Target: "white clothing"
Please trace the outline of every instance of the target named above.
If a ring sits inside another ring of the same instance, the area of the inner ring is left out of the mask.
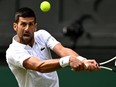
[[[59,81],[58,76],[56,71],[48,73],[41,73],[36,71],[30,70],[25,69],[23,66],[23,61],[28,58],[32,56],[34,56],[41,59],[41,60],[45,60],[50,59],[52,58],[49,48],[52,49],[53,49],[54,46],[58,43],[59,43],[54,37],[50,35],[47,31],[43,30],[38,30],[38,31],[34,33],[34,37],[35,41],[33,47],[31,47],[28,45],[26,45],[19,43],[16,41],[17,37],[18,36],[14,36],[13,39],[12,44],[10,44],[10,45],[6,52],[6,59],[9,67],[13,73],[16,78],[16,79],[18,83],[19,87],[59,87]]]

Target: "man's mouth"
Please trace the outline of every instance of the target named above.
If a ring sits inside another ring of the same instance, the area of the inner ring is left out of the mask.
[[[23,34],[24,37],[30,37],[30,35],[28,34]]]

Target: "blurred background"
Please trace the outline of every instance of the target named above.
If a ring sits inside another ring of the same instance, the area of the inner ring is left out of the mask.
[[[13,75],[9,69],[6,63],[5,52],[11,42],[12,38],[15,34],[13,30],[12,26],[14,19],[14,14],[16,10],[22,7],[29,7],[33,9],[34,10],[37,17],[38,29],[39,29],[43,28],[49,32],[59,41],[65,46],[71,48],[77,52],[81,55],[88,58],[95,58],[97,62],[106,60],[116,55],[116,4],[116,0],[48,0],[51,4],[51,8],[49,12],[45,13],[40,10],[40,3],[45,0],[0,0],[0,52],[0,82],[1,86],[0,87],[8,87],[6,86],[14,87],[18,87],[15,79]],[[90,87],[111,87],[110,83],[113,87],[116,85],[115,80],[116,82],[116,75],[114,75],[114,73],[107,71],[102,70],[94,72],[89,73],[87,72],[73,72],[68,68],[64,69],[58,70],[58,72],[60,80],[60,87]],[[53,52],[53,57],[57,56]],[[109,64],[112,66],[113,64],[114,63]]]

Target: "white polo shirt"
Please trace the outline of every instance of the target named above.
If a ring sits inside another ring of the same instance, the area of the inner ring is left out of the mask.
[[[40,58],[41,60],[45,60],[50,59],[52,58],[49,48],[52,49],[53,49],[54,46],[58,43],[60,43],[57,40],[46,31],[44,30],[40,30],[34,33],[34,35],[35,41],[33,47],[31,47],[28,45],[26,45],[19,43],[16,41],[17,37],[18,36],[14,36],[13,39],[12,44],[10,44],[10,45],[6,52],[6,59],[9,67],[13,73],[16,78],[16,79],[18,83],[19,87],[59,87],[59,81],[58,76],[56,71],[48,73],[41,73],[36,71],[30,70],[25,69],[23,66],[23,61],[28,58],[32,56],[34,56]]]

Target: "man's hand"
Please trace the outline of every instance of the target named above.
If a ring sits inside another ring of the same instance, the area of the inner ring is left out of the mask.
[[[78,59],[74,57],[70,57],[69,62],[70,67],[75,71],[85,71],[83,70],[90,71],[99,70],[100,69],[97,62],[93,59],[85,59],[82,61],[81,61]]]
[[[83,64],[85,63],[81,61],[74,57],[70,57],[69,61],[69,65],[72,69],[72,70],[76,71],[80,71],[87,70],[87,68],[85,64]],[[88,64],[87,61],[86,64]]]
[[[99,70],[100,69],[97,62],[93,59],[85,59],[82,61],[86,66],[86,70],[90,71]]]

